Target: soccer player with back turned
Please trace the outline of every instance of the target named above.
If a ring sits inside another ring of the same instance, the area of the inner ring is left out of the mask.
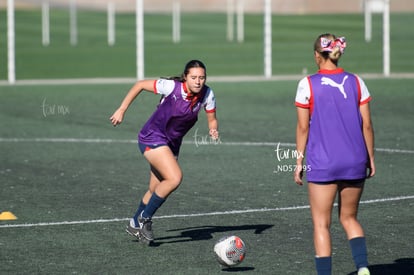
[[[369,105],[371,97],[365,84],[361,78],[338,67],[338,60],[342,55],[346,46],[345,38],[329,34],[321,34],[314,43],[314,58],[319,70],[316,74],[306,77],[299,82],[296,95],[297,117],[296,143],[297,151],[304,154],[306,158],[308,189],[314,232],[315,262],[318,275],[331,275],[332,259],[330,227],[332,211],[336,195],[338,195],[339,218],[348,238],[353,258],[359,275],[369,275],[366,241],[363,229],[357,219],[358,206],[363,190],[365,179],[374,176],[375,172],[374,155],[374,135],[371,120]],[[303,165],[303,157],[299,157],[294,175],[294,179],[297,184],[302,185]]]

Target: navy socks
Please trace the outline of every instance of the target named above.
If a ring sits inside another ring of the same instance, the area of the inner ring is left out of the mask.
[[[317,273],[319,275],[331,275],[332,263],[332,257],[328,256],[330,257],[315,257],[315,261]]]
[[[349,241],[354,262],[357,270],[363,267],[368,267],[367,252],[366,241],[365,237],[358,237],[350,240]],[[318,275],[331,275],[332,263],[332,257],[315,257],[316,270]]]
[[[138,226],[138,217],[142,214],[143,219],[144,218],[151,218],[157,210],[165,201],[166,200],[160,197],[154,192],[151,197],[148,203],[149,204],[144,204],[142,200],[141,200],[138,208],[133,218],[136,227],[137,224]]]
[[[138,223],[138,219],[139,215],[143,212],[146,206],[146,204],[144,204],[142,200],[141,200],[138,208],[133,218],[135,225],[139,224]]]
[[[365,237],[359,237],[349,240],[349,241],[353,258],[357,270],[362,267],[366,267],[368,266],[367,253],[366,241]]]
[[[145,218],[151,218],[158,209],[165,201],[165,199],[160,197],[154,192],[151,197],[148,203],[142,213],[142,217]]]

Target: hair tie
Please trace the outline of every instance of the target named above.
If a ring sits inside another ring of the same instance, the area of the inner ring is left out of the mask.
[[[322,37],[320,42],[321,44],[322,52],[332,52],[334,48],[339,48],[340,51],[342,55],[343,54],[346,47],[346,41],[345,37],[341,37],[334,39],[336,40],[331,40],[325,37]]]

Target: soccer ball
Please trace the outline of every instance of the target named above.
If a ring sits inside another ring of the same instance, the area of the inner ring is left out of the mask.
[[[237,265],[243,261],[245,257],[246,251],[246,247],[243,241],[240,237],[236,236],[228,236],[220,238],[214,246],[214,251],[217,257],[218,262],[222,265],[227,267],[231,267]]]

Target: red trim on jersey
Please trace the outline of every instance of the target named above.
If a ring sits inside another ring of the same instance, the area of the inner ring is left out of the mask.
[[[216,112],[216,108],[209,110],[205,110],[206,113],[212,113]]]
[[[198,93],[193,93],[189,91],[187,86],[185,82],[183,82],[183,89],[186,94],[186,100],[192,101],[191,102],[191,107],[195,107],[194,106],[201,97],[204,96],[206,88],[204,85],[203,89]]]
[[[308,108],[310,107],[309,104],[304,104],[297,102],[295,102],[295,106],[302,108],[310,109]]]
[[[362,102],[361,100],[362,96],[362,92],[360,84],[358,77],[355,76],[357,81],[355,82],[357,82],[358,90],[358,98],[359,106],[366,104],[372,100],[371,96],[370,96],[364,100]]]
[[[338,68],[331,70],[323,69],[318,71],[319,74],[336,74],[343,73],[344,71],[344,69],[342,68]]]
[[[187,86],[185,82],[183,82],[182,85],[184,92],[188,95],[189,94]]]
[[[312,115],[314,107],[313,92],[313,88],[311,83],[311,79],[309,75],[308,77],[307,77],[310,89],[309,107],[310,111],[310,115]]]
[[[154,80],[153,86],[154,90],[154,94],[157,94],[157,87],[156,86],[157,80]]]
[[[358,77],[354,75],[354,76],[356,79],[357,86],[358,92],[358,102],[362,101],[361,100],[362,95],[360,83]]]
[[[368,98],[363,101],[359,103],[360,106],[366,104],[371,101],[371,100],[372,99],[370,95]]]

